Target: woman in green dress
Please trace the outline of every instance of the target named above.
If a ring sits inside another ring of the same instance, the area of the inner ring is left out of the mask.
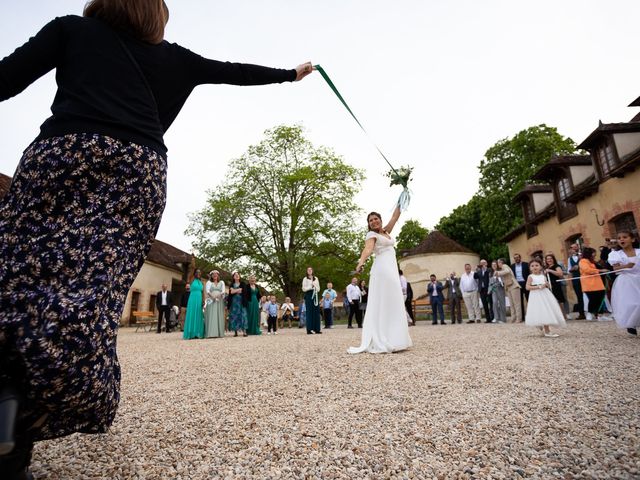
[[[247,332],[248,335],[261,335],[260,324],[260,290],[256,283],[256,277],[252,274],[249,278],[249,284],[248,288],[249,296],[247,304],[247,319],[248,323]]]
[[[220,275],[217,270],[213,270],[209,276],[209,280],[206,284],[205,330],[205,337],[209,338],[216,337],[224,337],[225,331],[224,299],[225,289],[225,283],[220,279]]]
[[[190,286],[190,294],[188,302],[183,334],[183,339],[204,338],[203,304],[205,299],[205,295],[204,286],[201,280],[201,269],[196,269],[194,273],[194,278]]]
[[[238,332],[241,331],[246,338],[247,334],[247,311],[246,307],[248,296],[248,287],[241,279],[240,274],[236,271],[234,271],[229,289],[229,295],[227,299],[229,314],[229,329],[234,331],[234,336],[238,337]]]

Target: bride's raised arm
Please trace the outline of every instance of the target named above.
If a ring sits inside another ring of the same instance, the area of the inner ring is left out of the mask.
[[[396,207],[389,222],[388,223],[384,228],[385,231],[389,234],[390,234],[400,216],[401,211],[399,206],[396,206]]]

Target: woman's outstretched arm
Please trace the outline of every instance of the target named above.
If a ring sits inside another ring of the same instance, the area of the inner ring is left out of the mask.
[[[384,230],[388,233],[390,234],[399,218],[401,213],[400,208],[401,207],[397,206],[396,207],[389,222],[388,223],[384,228]]]

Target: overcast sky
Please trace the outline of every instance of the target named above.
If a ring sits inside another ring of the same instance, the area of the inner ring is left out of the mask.
[[[478,187],[478,165],[485,151],[497,141],[543,122],[580,143],[599,123],[628,121],[638,110],[625,107],[640,94],[639,30],[640,4],[638,0],[599,1],[591,0],[536,1],[462,0],[309,0],[231,1],[167,0],[171,16],[165,38],[210,58],[290,68],[309,59],[324,66],[376,143],[395,165],[414,165],[413,203],[402,219],[415,218],[430,228],[457,206],[467,202]],[[302,124],[313,143],[331,147],[349,163],[365,169],[368,178],[356,200],[365,211],[389,212],[400,190],[389,188],[384,172],[389,169],[317,73],[299,83],[257,87],[198,86],[164,139],[169,149],[168,199],[158,238],[190,252],[192,243],[184,234],[188,214],[203,207],[207,189],[214,188],[223,180],[227,162],[261,140],[264,130],[282,124]],[[13,175],[22,152],[37,134],[40,125],[48,115],[56,87],[52,72],[18,96],[0,104],[0,172]],[[81,13],[84,2],[68,0],[0,0],[0,58],[10,53],[55,16]]]

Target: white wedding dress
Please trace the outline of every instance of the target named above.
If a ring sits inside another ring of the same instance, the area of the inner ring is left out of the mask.
[[[364,318],[361,345],[357,347],[349,347],[348,352],[352,354],[365,352],[374,353],[389,353],[406,349],[413,345],[408,331],[407,318],[397,265],[393,239],[370,231],[365,239],[376,238],[374,251],[375,257],[370,276],[367,306]]]

